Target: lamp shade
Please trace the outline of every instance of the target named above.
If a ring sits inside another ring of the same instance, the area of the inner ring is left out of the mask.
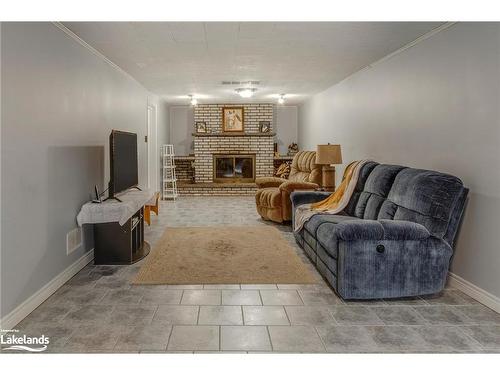
[[[316,155],[316,164],[324,165],[337,164],[342,164],[342,160],[341,149],[340,145],[334,145],[328,144],[326,145],[318,145]]]

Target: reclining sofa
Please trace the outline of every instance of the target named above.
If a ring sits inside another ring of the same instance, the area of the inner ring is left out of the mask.
[[[339,295],[345,299],[370,299],[406,297],[436,293],[442,290],[445,285],[454,243],[464,210],[468,192],[461,180],[453,176],[433,171],[370,162],[363,166],[354,192],[345,211],[338,215],[316,213],[295,235],[296,241],[305,251],[320,272]],[[291,196],[293,213],[300,204],[316,202],[326,198],[330,193],[318,192],[294,192]]]

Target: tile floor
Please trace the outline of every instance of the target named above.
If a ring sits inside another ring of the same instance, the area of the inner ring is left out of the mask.
[[[457,290],[447,289],[440,295],[412,299],[365,301],[344,301],[333,293],[295,243],[289,227],[276,225],[307,265],[317,276],[317,285],[183,285],[131,286],[129,281],[140,267],[140,263],[130,266],[96,266],[89,264],[16,327],[24,334],[33,335],[45,334],[51,338],[48,352],[180,352],[195,353],[230,352],[238,353],[283,352],[330,352],[334,353],[357,352],[500,352],[500,315],[489,309]],[[153,216],[151,227],[146,227],[146,239],[153,245],[168,226],[263,225],[275,225],[262,221],[256,214],[253,197],[182,197],[175,202],[162,202],[159,217]]]

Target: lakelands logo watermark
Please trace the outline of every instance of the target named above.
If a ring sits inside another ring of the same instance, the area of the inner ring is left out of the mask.
[[[42,335],[37,337],[33,337],[21,334],[20,334],[18,330],[0,330],[0,344],[2,348],[2,351],[19,351],[38,352],[42,352],[46,350],[50,341],[49,337]]]

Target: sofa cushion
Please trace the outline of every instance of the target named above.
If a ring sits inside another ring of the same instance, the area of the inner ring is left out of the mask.
[[[451,175],[433,171],[408,168],[403,170],[397,175],[392,188],[388,196],[388,200],[381,209],[378,216],[379,219],[389,219],[411,221],[424,225],[432,234],[438,237],[443,237],[447,230],[451,215],[464,190],[461,180]]]
[[[303,237],[305,242],[308,243],[311,248],[316,249],[317,247],[317,229],[321,224],[326,222],[335,224],[347,220],[353,220],[358,218],[347,216],[342,215],[322,214],[316,214],[311,217],[305,224],[303,230]]]
[[[395,179],[399,172],[406,167],[394,165],[384,165],[380,164],[373,169],[366,180],[363,190],[360,194],[355,209],[354,216],[365,219],[377,219],[378,214],[392,187]]]
[[[349,202],[347,206],[344,211],[347,215],[351,216],[355,216],[354,212],[360,196],[364,188],[366,181],[374,168],[379,164],[375,162],[367,162],[362,168],[359,174],[357,183],[353,193]]]
[[[354,220],[358,218],[350,216],[343,215],[321,214],[314,215],[305,223],[304,227],[311,235],[316,236],[316,232],[319,225],[325,222],[334,223],[334,224],[339,223],[346,220]]]
[[[337,266],[338,262],[337,258],[332,256],[327,250],[323,248],[321,244],[318,242],[316,250],[317,258],[322,261],[325,265],[332,273],[336,275],[337,273]]]
[[[347,223],[340,223],[335,226],[334,230],[336,238],[344,241],[367,240],[420,240],[428,238],[430,235],[429,231],[422,225],[414,222],[394,220],[357,220]],[[318,230],[318,238],[319,238],[321,230]]]

